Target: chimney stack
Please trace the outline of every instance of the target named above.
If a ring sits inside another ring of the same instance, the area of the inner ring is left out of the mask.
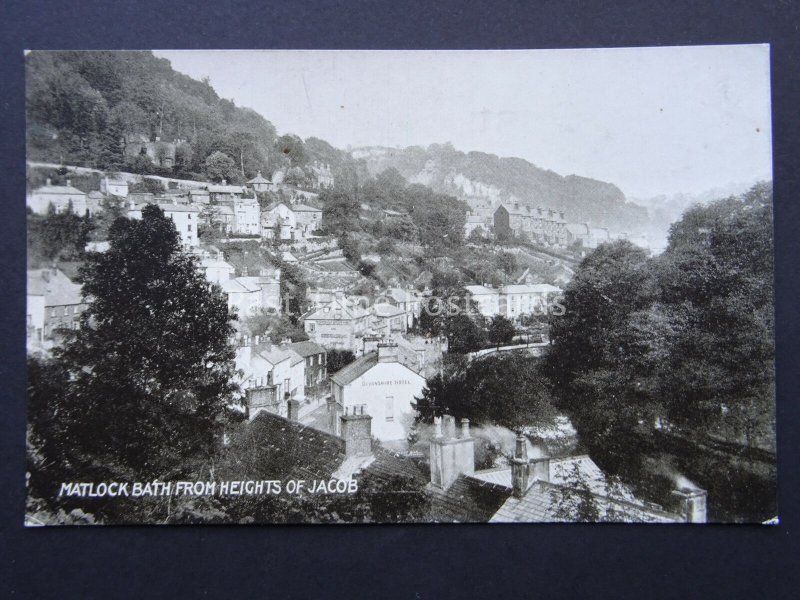
[[[345,454],[347,458],[355,456],[368,456],[372,453],[371,444],[371,425],[372,417],[364,412],[364,404],[359,406],[345,407],[345,413],[339,417],[341,426],[341,436],[345,442]]]
[[[67,177],[66,182],[67,187],[71,187],[71,180],[72,179],[68,178]]]
[[[530,459],[529,466],[530,464],[529,471],[532,481],[541,481],[550,482],[550,456],[544,456],[536,458]]]
[[[697,488],[693,489],[684,487],[673,491],[672,496],[678,500],[679,506],[678,511],[684,518],[687,523],[707,523],[707,491]]]
[[[46,181],[46,186],[50,187],[52,185],[52,181],[51,178],[47,178]]]
[[[475,472],[474,439],[469,436],[468,421],[462,419],[461,437],[455,437],[455,418],[446,414],[443,419],[439,417],[434,417],[434,436],[430,442],[430,457],[431,483],[442,489],[446,489],[462,474],[471,474]],[[442,430],[442,421],[446,424],[444,432]]]
[[[299,421],[299,412],[300,402],[294,398],[290,398],[287,403],[287,416],[288,420],[295,423]]]
[[[523,435],[519,434],[516,439],[515,446],[515,452],[511,462],[512,482],[512,490],[514,498],[522,498],[528,489],[529,471],[527,448],[527,441]]]

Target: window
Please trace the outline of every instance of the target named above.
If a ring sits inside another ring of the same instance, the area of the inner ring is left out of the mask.
[[[385,418],[386,422],[393,422],[394,418],[393,410],[393,406],[394,400],[392,396],[386,396],[385,399]]]
[[[192,230],[192,225],[190,224],[188,224],[187,229],[188,232],[191,232]]]
[[[51,310],[51,317],[55,317],[56,315],[56,310],[57,309],[53,308]]]
[[[307,322],[308,327],[307,331],[310,332],[314,332],[316,328],[316,324],[312,322]]]
[[[64,316],[67,316],[69,313],[69,308],[70,307],[66,306],[64,308]]]

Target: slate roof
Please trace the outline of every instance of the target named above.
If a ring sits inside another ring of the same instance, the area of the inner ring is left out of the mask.
[[[190,205],[170,204],[165,203],[157,205],[165,212],[191,212],[196,213],[200,212],[198,208]]]
[[[272,182],[261,175],[261,172],[258,172],[257,176],[247,182],[249,184],[269,184]]]
[[[68,195],[86,195],[84,192],[72,186],[45,185],[35,190],[37,194]]]
[[[45,296],[45,306],[59,306],[79,304],[83,303],[81,286],[71,281],[64,273],[57,269],[38,269],[27,271],[27,295]]]
[[[303,357],[307,357],[327,352],[325,348],[310,340],[308,341],[304,341],[292,343],[289,347]]]
[[[248,281],[249,278],[244,278],[241,277],[237,278],[233,278],[219,282],[222,289],[226,294],[235,293],[251,293],[260,291],[260,287]]]
[[[571,522],[575,520],[557,515],[559,503],[565,498],[566,487],[548,482],[536,481],[521,499],[509,497],[489,521],[493,523],[502,522]],[[600,494],[593,494],[592,497],[598,510],[600,519],[613,516],[614,520],[629,522],[658,523],[684,522],[683,518],[676,514],[667,512],[657,508],[622,500],[616,500]]]
[[[331,380],[340,385],[347,385],[368,371],[373,367],[378,364],[378,356],[377,352],[371,352],[364,355],[340,370],[331,376]]]
[[[293,211],[296,212],[322,212],[322,210],[318,208],[303,204],[295,204],[288,208]]]
[[[244,188],[240,186],[230,185],[209,185],[207,190],[211,193],[236,194],[240,194],[244,193]]]
[[[248,479],[286,480],[291,479],[329,479],[345,461],[345,449],[344,440],[338,437],[303,425],[274,414],[263,411],[232,437],[230,454]]]
[[[482,285],[469,285],[464,287],[470,294],[474,296],[479,295],[498,295],[499,291],[496,289],[486,287]]]
[[[429,485],[427,489],[431,500],[431,519],[436,522],[448,523],[459,522],[488,522],[507,501],[511,495],[511,490],[505,487],[475,479],[462,473],[451,485],[447,490],[442,490],[433,485]]]

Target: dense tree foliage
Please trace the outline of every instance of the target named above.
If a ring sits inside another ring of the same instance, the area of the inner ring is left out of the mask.
[[[507,318],[501,315],[494,316],[488,326],[487,335],[490,342],[498,347],[504,344],[508,344],[512,341],[515,334],[515,328],[512,322]]]
[[[458,419],[467,418],[478,424],[494,424],[517,430],[531,426],[547,426],[553,423],[557,413],[551,401],[550,392],[543,376],[537,359],[523,352],[506,352],[492,354],[473,361],[464,369],[458,369],[452,374],[443,373],[430,378],[416,404],[420,421],[430,422],[435,415],[450,414]]]
[[[230,175],[241,179],[255,175],[258,170],[268,170],[271,165],[283,165],[284,157],[276,157],[276,133],[273,125],[252,110],[237,107],[230,101],[219,97],[207,81],[198,81],[172,70],[168,60],[156,58],[149,52],[60,51],[56,52],[31,52],[26,57],[26,106],[28,122],[28,151],[31,158],[71,163],[107,169],[124,167],[135,172],[186,175],[203,172],[206,159],[215,152],[225,153],[235,163]],[[163,143],[177,141],[174,166],[170,168],[158,167],[147,157],[138,153],[126,156],[124,143],[141,139],[152,140],[158,137]]]
[[[232,391],[233,349],[229,342],[233,331],[225,297],[208,285],[192,257],[182,252],[174,225],[156,205],[144,208],[142,220],[117,219],[110,231],[111,248],[104,254],[89,254],[82,270],[83,290],[90,304],[81,317],[80,328],[49,363],[33,361],[29,366],[30,433],[32,470],[31,485],[41,498],[56,498],[60,481],[102,481],[117,477],[144,480],[185,474],[213,456]]]
[[[346,350],[339,350],[333,349],[327,351],[327,365],[328,373],[331,374],[335,373],[356,360],[356,358],[352,351]]]
[[[689,209],[672,227],[667,252],[653,259],[624,241],[603,245],[584,259],[564,294],[565,315],[551,318],[551,346],[545,365],[560,407],[570,416],[583,441],[605,466],[622,473],[637,473],[647,456],[660,456],[665,450],[687,469],[693,469],[703,485],[714,486],[721,505],[732,500],[745,478],[752,490],[768,487],[774,462],[774,358],[772,192],[769,184],[759,184],[740,198],[730,198]],[[674,440],[695,450],[686,453]]]

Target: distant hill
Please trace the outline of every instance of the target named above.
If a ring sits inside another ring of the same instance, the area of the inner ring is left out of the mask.
[[[468,203],[473,210],[479,213],[489,211],[500,202],[518,202],[523,205],[540,206],[565,210],[569,222],[588,222],[593,226],[610,228],[615,231],[639,234],[648,229],[648,214],[646,208],[627,201],[622,191],[613,184],[574,175],[562,176],[552,171],[543,169],[521,158],[504,158],[481,152],[460,152],[448,144],[433,144],[426,148],[414,147],[399,149],[376,147],[357,148],[350,151],[354,158],[365,162],[369,172],[373,174],[395,167],[408,181],[428,185],[438,192],[454,195]]]

